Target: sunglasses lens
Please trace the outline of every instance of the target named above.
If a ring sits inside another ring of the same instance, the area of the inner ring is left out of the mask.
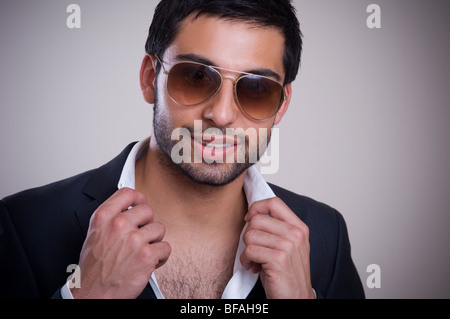
[[[281,106],[284,94],[282,86],[278,83],[265,77],[255,76],[245,76],[239,80],[236,86],[236,92],[239,103],[241,107],[247,115],[255,119],[260,120],[268,119],[276,114]]]
[[[215,94],[221,83],[221,77],[216,71],[204,65],[194,63],[184,62],[175,65],[170,72],[167,86],[169,95],[178,103],[185,106],[193,106],[203,102]]]

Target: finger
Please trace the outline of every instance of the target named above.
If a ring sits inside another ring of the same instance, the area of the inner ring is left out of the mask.
[[[116,214],[128,210],[130,206],[135,206],[141,204],[147,204],[147,201],[145,195],[135,190],[128,188],[122,188],[116,192],[101,205],[101,207],[108,210],[112,214]]]
[[[259,214],[263,214],[272,216],[272,217],[293,225],[301,226],[304,224],[292,210],[280,199],[280,198],[276,197],[255,202],[251,205],[245,219],[247,221],[251,220],[255,215]]]
[[[274,250],[269,248],[264,247],[255,245],[247,245],[240,257],[241,263],[245,269],[254,269],[255,265],[261,267],[260,265],[269,263],[273,254]]]
[[[169,243],[165,241],[155,243],[151,244],[147,244],[139,248],[134,250],[132,256],[129,257],[128,260],[133,260],[133,264],[136,264],[138,268],[144,266],[146,270],[150,270],[152,271],[165,264],[169,257],[171,252],[171,247]]]
[[[306,224],[302,223],[298,225],[293,225],[266,215],[257,214],[248,222],[248,226],[245,234],[244,235],[244,239],[249,240],[248,237],[253,237],[253,240],[261,240],[260,244],[264,246],[273,248],[280,247],[284,249],[290,249],[292,248],[289,242],[293,243],[295,246],[300,247],[305,245],[309,248],[309,229]],[[270,236],[270,243],[268,238],[262,238],[262,236]]]
[[[130,225],[136,228],[139,228],[144,226],[149,223],[153,222],[154,218],[154,213],[151,207],[145,204],[140,204],[136,206],[135,206],[128,210],[123,213],[128,218],[129,222]]]
[[[152,244],[152,245],[157,253],[158,262],[155,267],[155,269],[157,269],[162,266],[166,263],[171,253],[171,247],[169,243],[164,241],[156,243]]]
[[[247,255],[244,250],[240,257],[240,261],[245,270],[250,270],[255,273],[260,271],[260,264],[258,264],[252,261]]]
[[[138,231],[143,237],[142,239],[144,242],[152,244],[153,243],[161,242],[163,239],[165,235],[166,230],[164,225],[162,223],[158,222],[154,222],[146,225],[140,228]]]
[[[146,198],[144,194],[136,190],[129,188],[122,188],[119,190],[114,194],[113,194],[110,199],[115,202],[114,203],[119,209],[119,207],[124,211],[128,210],[130,206],[131,207],[136,206],[140,204],[147,204],[147,202]]]
[[[270,250],[266,252],[277,252],[277,254],[284,252],[285,256],[290,256],[290,258],[295,259],[300,256],[299,262],[303,263],[308,260],[309,252],[309,244],[305,242],[306,245],[300,245],[300,242],[296,243],[296,242],[290,239],[283,238],[266,232],[255,230],[250,230],[244,234],[243,240],[246,246],[253,246],[265,248]],[[254,262],[262,261],[256,259],[248,259]]]
[[[114,194],[98,207],[91,217],[90,222],[90,227],[98,227],[108,222],[119,214],[127,210],[130,206],[134,206],[147,203],[145,195],[129,188],[123,188],[114,193]],[[118,224],[127,224],[122,222]]]
[[[254,273],[257,273],[261,271],[261,264],[256,263],[251,261],[249,261],[246,263],[243,261],[241,261],[241,263],[245,270],[250,271]]]
[[[248,223],[246,234],[253,231],[260,231],[282,237],[287,237],[291,230],[291,228],[295,227],[283,221],[279,220],[267,215],[258,214],[254,216]]]
[[[260,246],[272,249],[282,249],[287,251],[291,249],[291,245],[288,240],[276,235],[260,230],[253,229],[246,232],[243,237],[243,240],[246,245],[253,245]]]

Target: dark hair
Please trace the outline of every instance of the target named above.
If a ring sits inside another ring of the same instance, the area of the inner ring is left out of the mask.
[[[156,8],[145,47],[147,53],[162,56],[176,36],[182,21],[190,15],[196,13],[196,17],[203,15],[211,15],[233,21],[243,21],[260,26],[265,26],[276,27],[281,31],[285,38],[284,68],[285,70],[285,84],[291,83],[295,79],[299,69],[302,49],[302,36],[295,9],[291,4],[291,0],[161,0]]]

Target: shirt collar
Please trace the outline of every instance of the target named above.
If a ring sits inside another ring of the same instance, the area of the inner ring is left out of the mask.
[[[240,257],[245,247],[243,240],[243,236],[247,226],[246,224],[241,234],[238,248],[235,259],[233,274],[224,291],[222,297],[224,299],[245,299],[253,288],[257,280],[259,275],[244,269],[240,262]],[[272,190],[254,165],[248,169],[243,186],[249,208],[254,202],[266,199],[276,197]],[[135,163],[149,148],[150,136],[134,145],[128,156],[122,171],[118,184],[118,189],[125,187],[135,189]],[[149,282],[154,291],[157,298],[163,298],[162,294],[157,283],[156,278],[153,273]]]

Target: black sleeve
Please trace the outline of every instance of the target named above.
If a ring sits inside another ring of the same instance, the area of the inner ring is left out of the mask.
[[[40,296],[34,276],[21,242],[16,232],[15,227],[8,211],[3,201],[0,201],[0,298],[39,298]]]
[[[342,215],[336,211],[338,229],[337,248],[336,257],[335,259],[333,276],[328,290],[324,298],[335,298],[339,299],[350,298],[361,299],[365,298],[364,290],[356,268],[351,257],[351,249],[346,224]]]

